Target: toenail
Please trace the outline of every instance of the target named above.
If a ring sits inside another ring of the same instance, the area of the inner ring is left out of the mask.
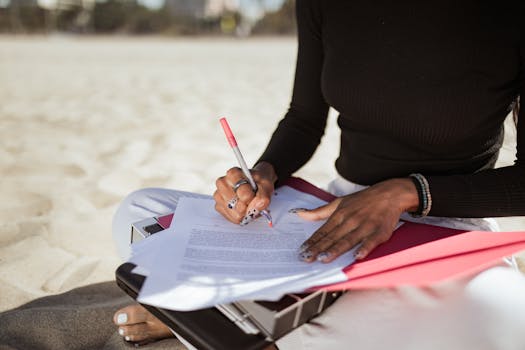
[[[118,329],[118,333],[122,336],[124,336],[124,329],[120,328]]]
[[[128,321],[128,317],[126,313],[120,313],[119,315],[118,313],[117,320],[117,324],[123,324],[127,322]]]
[[[129,336],[125,336],[125,340],[128,341],[132,340],[131,339]]]

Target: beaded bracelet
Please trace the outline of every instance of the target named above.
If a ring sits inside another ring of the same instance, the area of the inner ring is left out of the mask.
[[[419,203],[418,208],[416,212],[409,212],[410,215],[414,217],[423,217],[428,215],[431,209],[432,204],[432,200],[429,185],[427,179],[422,175],[418,173],[414,173],[409,175],[409,176],[415,185],[418,193]]]

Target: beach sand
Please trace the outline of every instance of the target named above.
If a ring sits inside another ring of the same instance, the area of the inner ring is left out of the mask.
[[[294,38],[233,40],[224,39],[102,38],[82,38],[63,36],[45,37],[0,37],[0,312],[12,308],[39,297],[60,293],[80,286],[113,279],[115,269],[120,263],[111,239],[111,219],[118,203],[126,194],[142,187],[166,187],[211,194],[215,179],[236,162],[218,123],[219,116],[227,116],[249,164],[256,160],[277,122],[287,109],[293,80],[296,46]],[[323,142],[312,161],[297,174],[321,187],[336,175],[333,167],[339,140],[333,110]],[[514,156],[514,130],[508,127],[506,143],[499,164],[511,164]],[[525,218],[500,219],[503,230],[525,230]]]

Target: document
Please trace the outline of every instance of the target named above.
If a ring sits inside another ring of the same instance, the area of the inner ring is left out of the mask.
[[[354,261],[353,251],[348,252],[331,263],[325,264],[319,262],[307,263],[299,260],[299,246],[322,225],[322,221],[313,222],[302,219],[295,214],[289,213],[288,209],[300,207],[314,208],[326,203],[316,197],[285,186],[275,192],[269,209],[273,218],[273,228],[268,227],[264,217],[243,227],[229,222],[215,211],[213,199],[180,198],[170,228],[140,242],[134,247],[131,261],[140,267],[140,272],[148,276],[136,300],[150,305],[180,311],[188,311],[243,299],[255,299],[276,300],[286,293],[303,291],[313,286],[340,282],[347,279],[342,269]]]

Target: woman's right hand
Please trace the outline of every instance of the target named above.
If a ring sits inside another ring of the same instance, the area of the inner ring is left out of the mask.
[[[236,183],[241,180],[246,178],[241,169],[237,167],[232,168],[228,170],[225,176],[221,177],[216,180],[216,190],[213,196],[216,202],[215,209],[230,221],[237,224],[246,225],[254,219],[258,217],[260,212],[268,207],[274,190],[274,183],[278,180],[273,167],[270,163],[262,162],[256,165],[251,171],[252,176],[258,187],[257,193],[254,193],[249,183],[239,186],[235,192],[233,189]]]

